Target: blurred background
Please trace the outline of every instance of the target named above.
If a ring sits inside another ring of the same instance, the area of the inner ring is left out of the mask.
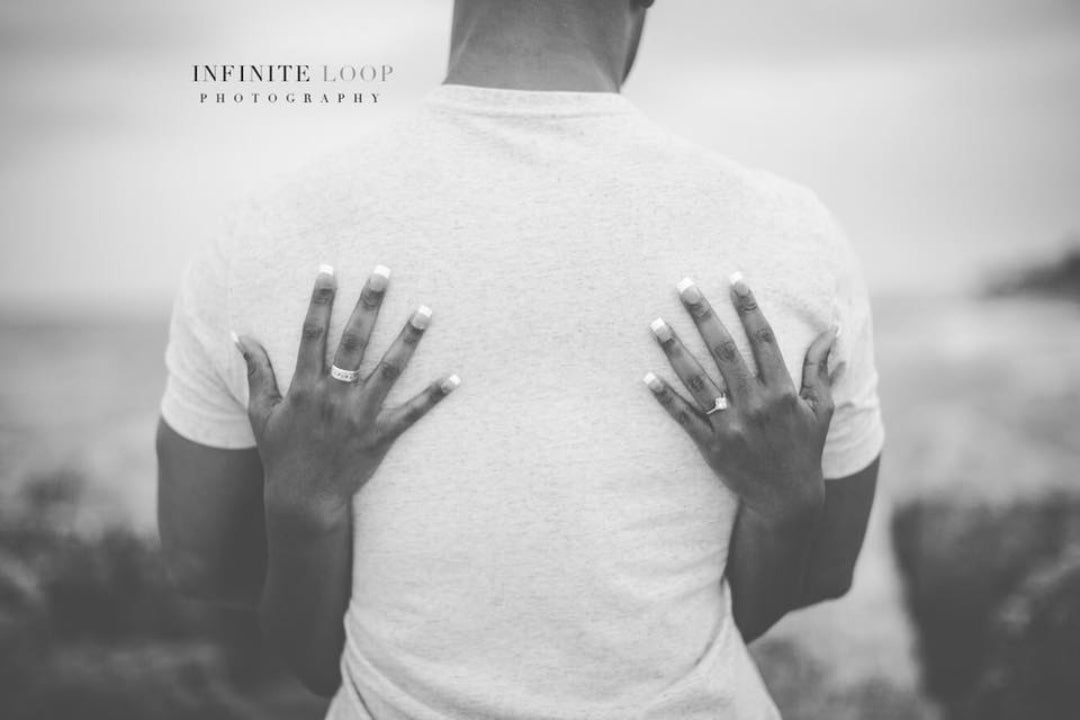
[[[873,296],[887,440],[879,498],[852,592],[843,599],[791,615],[753,649],[787,718],[1072,718],[1080,707],[1080,563],[1080,489],[1080,3],[1075,0],[910,0],[904,4],[847,0],[686,0],[655,4],[626,94],[652,117],[699,143],[813,187],[841,220],[862,259]],[[322,708],[266,661],[250,618],[188,605],[165,587],[157,560],[153,433],[164,376],[163,353],[171,298],[187,258],[249,189],[319,153],[363,139],[411,108],[444,74],[449,35],[450,0],[147,3],[135,1],[7,0],[0,7],[0,368],[0,717],[150,718],[320,717]],[[200,104],[192,64],[293,63],[394,66],[392,79],[377,87],[378,105]]]

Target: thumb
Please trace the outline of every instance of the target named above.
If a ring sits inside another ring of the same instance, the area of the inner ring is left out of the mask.
[[[247,373],[249,388],[249,397],[248,414],[254,431],[260,435],[273,409],[281,400],[274,373],[268,356],[265,350],[258,342],[239,336],[234,331],[231,338],[242,355],[247,366]]]
[[[830,376],[828,367],[830,354],[834,348],[839,331],[838,326],[834,327],[818,336],[808,349],[803,368],[802,388],[800,394],[808,403],[818,418],[828,422],[833,412],[832,387],[833,380]]]

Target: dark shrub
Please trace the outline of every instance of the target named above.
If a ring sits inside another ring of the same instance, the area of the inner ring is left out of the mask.
[[[1080,714],[1080,551],[1074,551],[1063,558],[1032,574],[1002,606],[991,626],[990,654],[973,699],[966,709],[966,720],[1071,720]]]
[[[892,535],[905,587],[906,602],[918,633],[926,691],[953,708],[970,696],[988,657],[992,619],[1004,600],[1013,593],[1032,570],[1061,555],[1065,548],[1080,537],[1080,498],[1060,493],[1041,498],[1018,501],[1008,506],[982,505],[963,498],[939,497],[916,500],[898,509],[892,519]]]
[[[321,717],[325,707],[288,678],[264,650],[254,612],[216,608],[186,600],[175,592],[165,575],[157,542],[119,526],[88,537],[70,530],[81,492],[77,475],[62,473],[32,479],[14,506],[0,506],[0,720],[50,720],[62,718],[163,720]]]
[[[15,697],[23,693],[38,671],[47,656],[49,645],[46,599],[31,569],[24,563],[9,554],[0,551],[0,697]]]
[[[64,718],[85,718],[89,720],[252,720],[257,716],[252,707],[224,680],[224,669],[219,654],[210,645],[144,644],[133,646],[105,647],[96,645],[67,647],[55,653],[43,678],[29,698],[13,709],[9,717],[13,720],[50,720]]]

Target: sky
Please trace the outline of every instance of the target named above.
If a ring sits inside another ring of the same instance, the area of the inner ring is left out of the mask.
[[[442,81],[448,49],[451,0],[339,0],[148,3],[143,0],[5,0],[0,9],[0,312],[161,312],[167,308],[187,257],[218,225],[225,210],[258,183],[340,143],[361,141],[412,108],[427,89]],[[839,217],[861,258],[873,292],[939,294],[970,288],[989,273],[1055,255],[1080,223],[1080,0],[754,0],[659,0],[650,11],[639,61],[623,92],[650,116],[705,146],[811,186]],[[394,66],[378,106],[199,105],[191,65],[266,62]]]

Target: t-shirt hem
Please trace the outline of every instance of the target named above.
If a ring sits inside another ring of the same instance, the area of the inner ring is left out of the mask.
[[[881,453],[884,447],[885,433],[883,425],[879,422],[871,425],[861,438],[843,448],[837,449],[829,449],[823,459],[822,467],[825,480],[845,478],[860,472],[871,464]]]
[[[243,419],[219,417],[196,411],[174,395],[167,394],[163,397],[160,407],[161,417],[176,433],[189,440],[198,444],[225,449],[248,449],[256,446],[247,417]]]

